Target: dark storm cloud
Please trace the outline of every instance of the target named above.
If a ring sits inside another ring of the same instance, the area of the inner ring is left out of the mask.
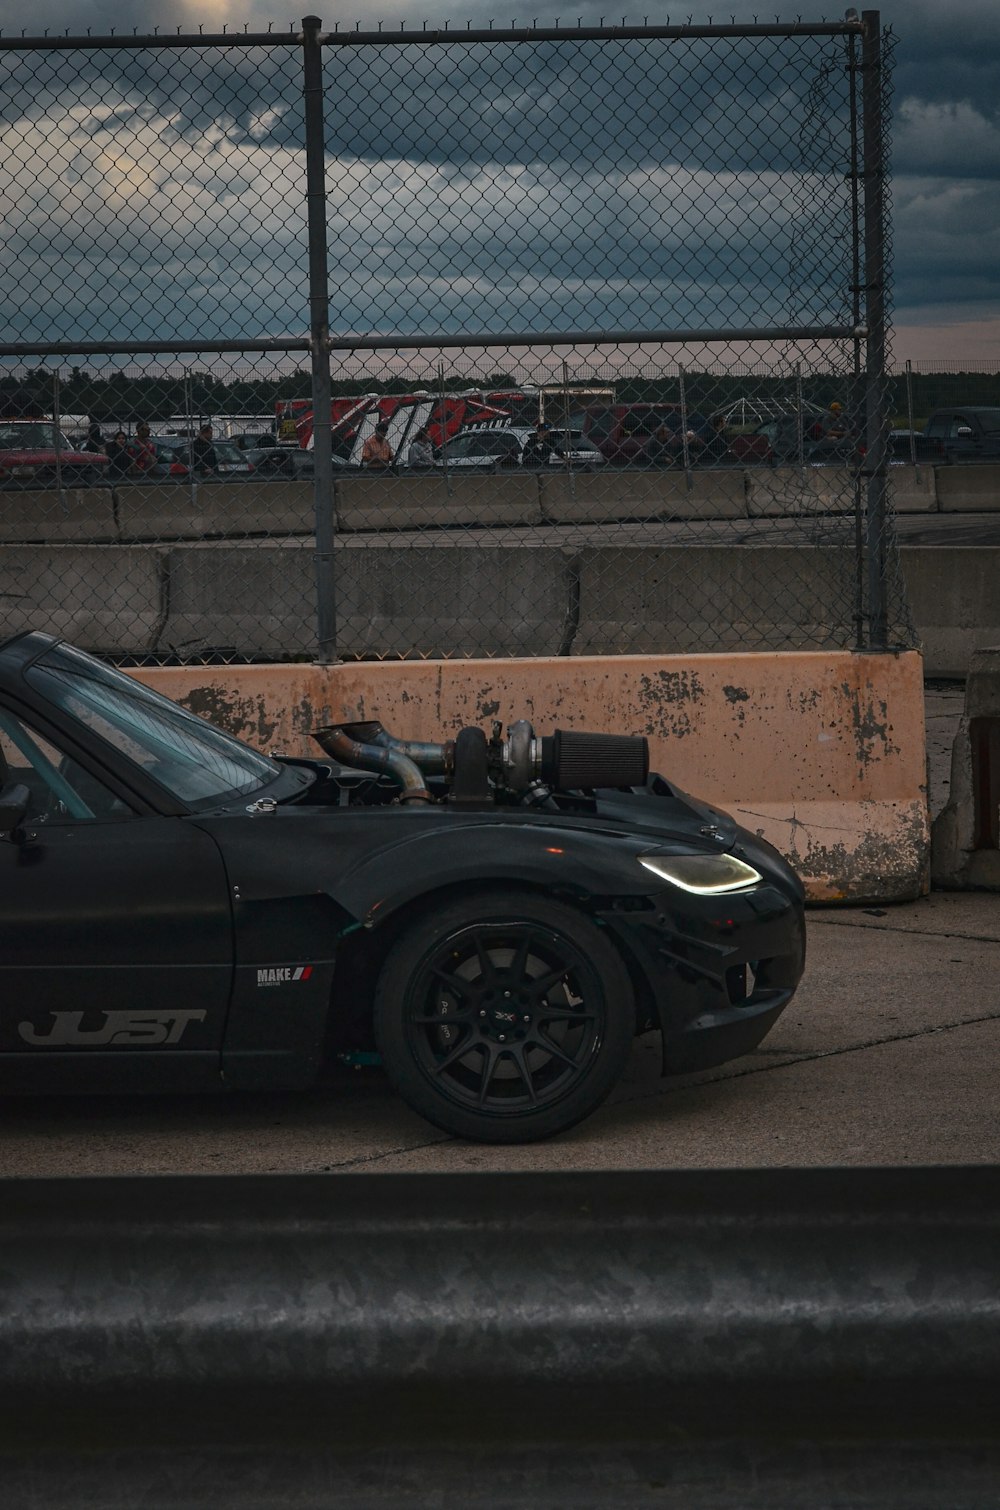
[[[327,49],[326,58],[331,254],[338,329],[409,329],[654,324],[840,319],[845,307],[844,181],[849,143],[844,42],[799,39],[779,42],[559,43]],[[298,47],[233,48],[222,51],[0,54],[1,109],[11,137],[28,133],[25,152],[0,166],[0,194],[7,197],[8,260],[0,290],[13,338],[52,336],[54,321],[84,339],[107,333],[163,339],[302,329],[306,320],[301,83]],[[995,251],[1000,220],[1000,137],[992,81],[1000,48],[1000,17],[994,6],[962,0],[946,9],[919,1],[882,9],[895,30],[896,307],[915,308],[928,298],[969,309],[996,301]],[[267,29],[264,8],[209,1],[156,7],[159,31]],[[45,26],[77,35],[149,27],[149,11],[126,3],[60,4],[43,4]],[[470,4],[460,18],[444,10],[427,21],[485,25],[496,7]],[[404,10],[391,6],[359,16],[363,28],[397,27]],[[574,7],[585,25],[601,21],[599,5]],[[725,18],[752,19],[754,7],[727,5]],[[1,3],[5,33],[25,24]],[[34,167],[47,148],[50,182]]]

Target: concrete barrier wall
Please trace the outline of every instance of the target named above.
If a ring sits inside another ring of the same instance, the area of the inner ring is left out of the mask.
[[[0,489],[0,542],[41,543],[81,540],[100,541],[116,541],[119,535],[114,494],[110,487],[101,488],[53,490],[32,490]]]
[[[680,546],[657,548],[589,545],[583,548],[477,545],[457,531],[447,547],[344,544],[338,556],[336,613],[340,654],[375,657],[397,647],[431,657],[696,653],[709,641],[728,653],[785,645],[849,650],[855,567],[850,551],[819,547]],[[5,633],[50,626],[88,649],[119,654],[230,652],[258,658],[312,657],[315,650],[315,558],[311,536],[277,542],[83,546],[74,544],[0,546],[0,595]],[[902,568],[928,676],[964,677],[973,651],[1000,643],[1000,547],[903,547]]]
[[[115,489],[120,538],[124,541],[195,539],[210,537],[313,534],[315,515],[312,484],[303,482],[277,481],[257,484],[197,483],[192,487],[179,484],[128,484]]]
[[[897,513],[906,514],[936,512],[940,511],[938,492],[938,470],[932,467],[894,466],[889,470],[893,504]],[[995,483],[1000,493],[1000,474]]]
[[[671,519],[729,519],[746,517],[746,474],[738,470],[692,472],[689,478],[681,471],[674,470],[568,474],[556,472],[538,473],[541,512],[545,520],[555,523],[581,522],[606,523],[626,520]]]
[[[411,647],[425,656],[559,654],[567,633],[567,604],[572,602],[571,561],[562,550],[468,546],[451,549],[414,546],[346,549],[339,558],[336,608],[339,652],[352,655],[383,655],[387,646]],[[245,654],[279,657],[313,654],[316,629],[315,555],[310,540],[241,548],[224,545],[175,546],[168,551],[169,605],[162,633],[163,645],[233,647]]]
[[[852,551],[807,547],[769,547],[765,551],[748,547],[679,545],[659,548],[621,546],[586,551],[581,564],[579,628],[573,642],[573,654],[678,651],[698,652],[709,641],[723,649],[737,651],[784,644],[790,648],[827,643],[833,648],[847,648],[844,625],[850,622],[854,595],[854,563]]]
[[[1000,547],[960,546],[956,547],[911,547],[902,549],[901,558],[910,607],[923,647],[927,674],[932,676],[965,678],[974,652],[1000,644]]]
[[[343,530],[425,529],[455,526],[538,525],[542,516],[536,475],[528,473],[454,477],[391,475],[379,477],[360,476],[334,480],[338,527]]]
[[[4,638],[35,628],[58,634],[94,652],[116,655],[148,653],[159,641],[167,602],[164,554],[143,547],[49,545],[41,546],[5,546],[0,549],[0,597]]]
[[[838,468],[762,468],[647,471],[564,474],[555,471],[454,477],[409,475],[353,476],[335,479],[334,494],[337,528],[343,532],[503,526],[658,519],[727,520],[746,518],[788,518],[851,511],[854,485],[848,471]],[[0,490],[0,542],[178,540],[224,537],[309,535],[315,526],[312,482],[262,479],[243,483],[123,484],[114,488],[57,491]],[[942,467],[892,466],[890,478],[896,510],[901,513],[993,512],[1000,509],[1000,465],[983,464]]]
[[[750,517],[785,517],[829,513],[853,513],[855,506],[855,482],[849,469],[845,467],[802,467],[783,466],[752,469],[747,472],[747,511]]]
[[[560,728],[646,735],[651,744],[652,765],[674,783],[732,811],[741,822],[776,845],[801,872],[812,901],[903,900],[925,890],[929,858],[922,663],[918,653],[875,656],[835,653],[593,657],[200,668],[140,670],[141,679],[264,749],[277,745],[290,754],[317,754],[311,730],[333,720],[378,717],[395,735],[420,740],[442,740],[466,725],[528,717],[541,734]]]
[[[941,512],[994,512],[1000,509],[1000,464],[978,464],[940,468],[935,470],[935,482],[938,507]]]

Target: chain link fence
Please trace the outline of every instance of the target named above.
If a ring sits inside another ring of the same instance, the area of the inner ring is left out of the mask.
[[[0,274],[0,596],[7,631],[46,626],[119,660],[183,660],[583,654],[912,645],[891,520],[889,450],[887,133],[891,38],[872,12],[857,20],[809,25],[330,32],[308,19],[296,32],[190,38],[0,39],[6,152],[0,171],[8,254]]]

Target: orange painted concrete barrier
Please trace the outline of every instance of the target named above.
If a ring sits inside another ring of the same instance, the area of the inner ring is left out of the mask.
[[[918,652],[882,655],[812,652],[567,658],[165,668],[135,672],[144,681],[262,749],[279,748],[289,754],[318,754],[311,730],[331,721],[377,717],[397,736],[432,741],[452,736],[463,725],[528,718],[540,734],[559,728],[642,734],[650,739],[652,766],[680,787],[729,810],[747,827],[768,839],[794,864],[813,902],[909,900],[928,889],[929,849],[922,660]]]

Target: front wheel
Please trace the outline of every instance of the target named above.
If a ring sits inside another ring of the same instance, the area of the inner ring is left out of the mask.
[[[594,1111],[618,1079],[629,1056],[634,1032],[634,1003],[627,970],[612,943],[594,922],[570,906],[544,898],[495,892],[454,902],[412,924],[396,942],[382,970],[375,997],[375,1033],[386,1072],[400,1095],[427,1120],[458,1137],[493,1143],[527,1142],[563,1131]]]

